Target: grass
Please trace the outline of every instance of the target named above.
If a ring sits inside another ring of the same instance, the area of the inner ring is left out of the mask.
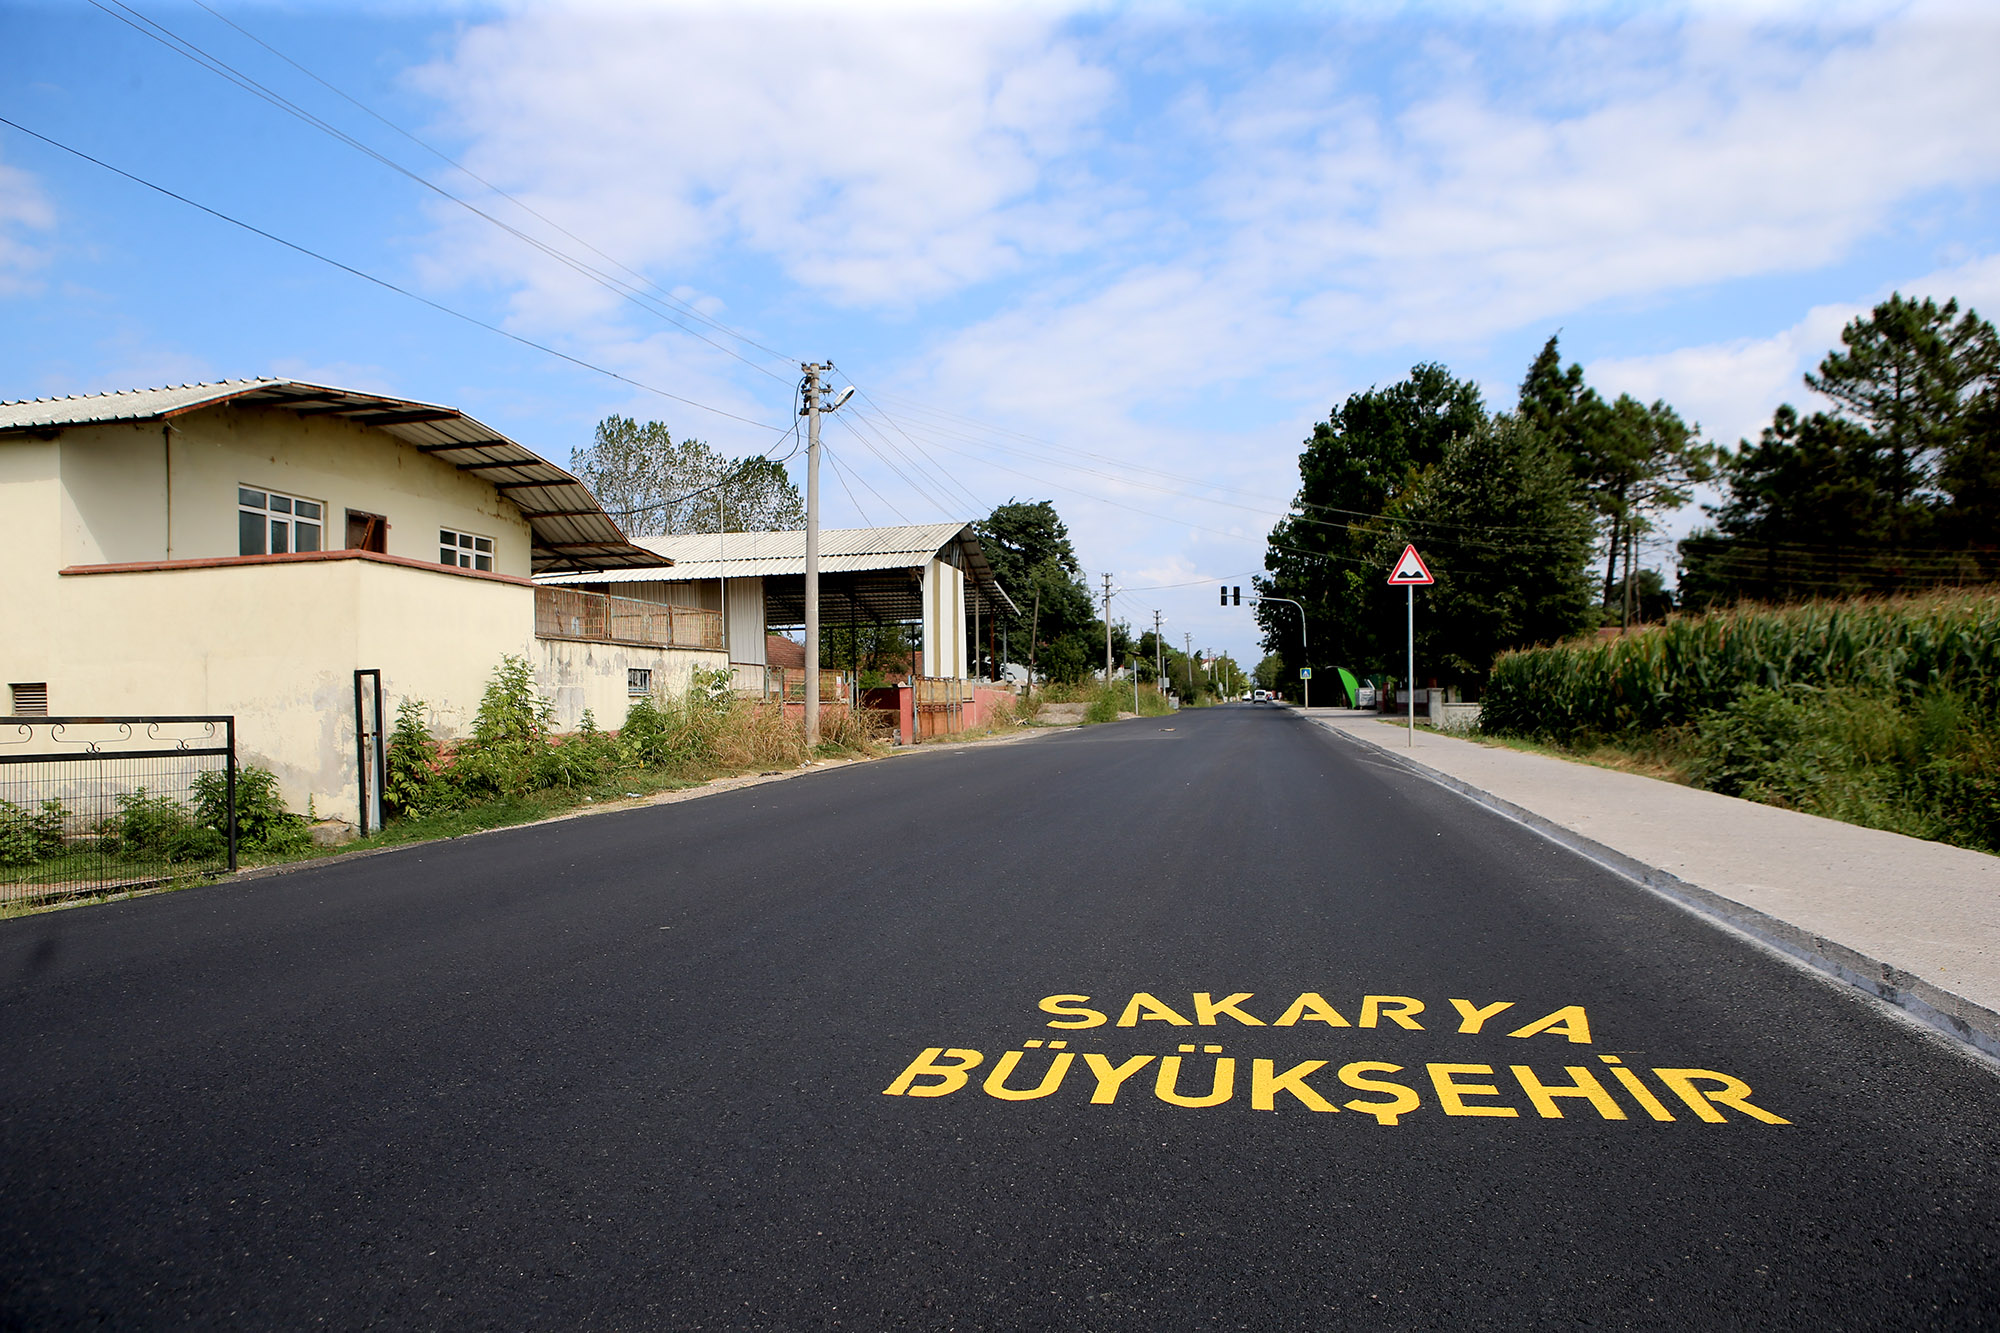
[[[806,758],[802,735],[774,709],[732,706],[702,732],[699,747],[681,751],[659,765],[623,767],[568,786],[546,786],[520,793],[489,796],[450,808],[391,819],[385,827],[336,847],[310,845],[288,852],[243,851],[238,866],[244,871],[460,837],[597,809],[614,809],[631,800],[703,786],[711,780],[796,769]],[[181,889],[224,879],[230,872],[212,869],[176,872],[170,866],[145,884],[109,892],[89,891],[0,902],[0,919]],[[836,715],[814,757],[824,761],[878,756],[878,727],[864,716]]]
[[[1671,746],[1623,747],[1601,743],[1583,747],[1565,747],[1551,742],[1523,737],[1460,730],[1448,734],[1489,746],[1559,758],[1689,786],[1693,786],[1685,756]],[[1418,723],[1420,732],[1436,730],[1425,723]]]
[[[1605,644],[1566,645],[1503,657],[1486,701],[1482,740],[1623,769],[1784,808],[1990,853],[2000,853],[2000,593],[1975,590],[1773,609],[1744,607]]]
[[[1032,701],[1023,705],[1030,718],[1046,704],[1082,704],[1086,706],[1083,725],[1094,725],[1118,720],[1119,714],[1133,714],[1134,693],[1130,684],[1088,682],[1073,684],[1050,684],[1037,687]],[[1165,695],[1154,687],[1141,685],[1138,691],[1137,716],[1148,717],[1164,716],[1173,711]]]

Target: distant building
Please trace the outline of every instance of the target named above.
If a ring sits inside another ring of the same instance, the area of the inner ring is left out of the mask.
[[[821,626],[898,623],[910,626],[918,650],[917,673],[929,678],[963,680],[973,675],[973,642],[986,646],[995,607],[1015,608],[987,565],[978,537],[969,524],[938,524],[820,531],[819,596]],[[763,691],[768,668],[804,669],[803,646],[773,631],[803,631],[805,532],[785,531],[638,537],[634,543],[671,561],[668,569],[616,569],[590,573],[550,573],[536,577],[541,586],[585,589],[665,605],[695,607],[720,613],[739,689]]]

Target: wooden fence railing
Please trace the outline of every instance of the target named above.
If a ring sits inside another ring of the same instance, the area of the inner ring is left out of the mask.
[[[664,647],[720,650],[724,644],[721,612],[692,607],[668,605],[562,587],[536,587],[536,636],[542,638],[650,644]]]

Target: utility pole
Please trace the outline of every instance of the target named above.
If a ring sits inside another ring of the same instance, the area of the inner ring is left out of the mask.
[[[1164,683],[1162,678],[1163,668],[1163,644],[1160,636],[1161,626],[1161,612],[1156,609],[1154,613],[1155,627],[1156,672],[1155,676],[1156,687],[1164,691]]]
[[[820,741],[819,692],[820,636],[818,586],[819,466],[821,373],[830,370],[830,364],[804,363],[803,413],[808,419],[808,440],[804,594],[806,689],[804,699],[804,729],[808,763]]]
[[[819,606],[818,589],[819,513],[818,491],[820,415],[838,410],[854,392],[852,386],[840,392],[830,404],[821,407],[822,375],[833,370],[830,363],[802,363],[804,404],[799,414],[808,417],[808,442],[804,586],[805,652],[808,683],[804,703],[804,729],[809,761],[820,740],[819,713]]]
[[[1112,652],[1111,615],[1112,575],[1108,572],[1103,575],[1104,593],[1104,611],[1106,654],[1105,681],[1107,688],[1111,685],[1113,667]]]
[[[1191,633],[1184,633],[1184,640],[1187,668],[1188,692],[1189,699],[1193,701],[1194,693],[1193,659],[1191,645]]]
[[[1037,659],[1040,589],[1038,581],[1031,616],[1031,634],[1028,661],[1028,674],[1026,696],[1032,699]]]

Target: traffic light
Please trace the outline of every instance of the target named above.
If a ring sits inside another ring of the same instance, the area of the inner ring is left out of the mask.
[[[1234,604],[1241,606],[1241,591],[1240,586],[1223,585],[1219,588],[1220,596],[1220,606],[1227,607],[1232,605],[1232,592],[1234,596]]]
[[[1241,590],[1239,585],[1232,588],[1235,605],[1241,605]]]
[[[1221,596],[1220,604],[1224,607],[1229,606],[1229,588],[1225,585],[1219,589]]]

